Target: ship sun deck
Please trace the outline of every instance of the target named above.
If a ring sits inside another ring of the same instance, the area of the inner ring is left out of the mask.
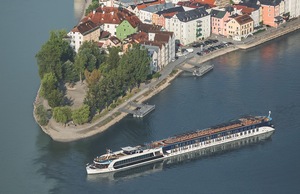
[[[247,116],[231,122],[230,122],[218,125],[207,129],[190,132],[179,135],[166,139],[162,141],[164,144],[169,144],[190,140],[195,138],[207,136],[212,134],[216,134],[221,132],[228,131],[246,126],[254,125],[260,123],[264,121],[268,121],[270,120],[266,117],[261,117]]]

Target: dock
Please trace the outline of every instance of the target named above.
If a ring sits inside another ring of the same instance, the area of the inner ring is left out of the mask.
[[[187,64],[192,66],[194,67],[189,68],[181,66],[176,67],[184,71],[191,72],[194,76],[198,76],[200,77],[204,75],[210,71],[214,68],[214,65],[207,65],[199,64],[188,62]]]
[[[204,65],[200,67],[195,69],[193,73],[193,75],[200,76],[202,76],[210,71],[214,68],[214,65]]]
[[[133,102],[129,102],[127,106],[128,107],[129,105],[129,108],[120,108],[119,111],[128,113],[133,115],[133,117],[137,117],[141,118],[145,116],[149,113],[155,109],[155,105],[142,104],[138,104]],[[133,110],[131,109],[134,108]]]

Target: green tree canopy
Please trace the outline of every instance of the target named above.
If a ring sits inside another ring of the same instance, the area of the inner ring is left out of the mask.
[[[83,124],[87,122],[88,122],[90,114],[90,107],[87,105],[83,105],[81,108],[77,109],[72,112],[72,118],[74,123],[79,124]]]
[[[150,74],[150,65],[149,67],[150,59],[146,49],[141,49],[139,45],[138,44],[134,44],[132,48],[126,53],[122,57],[120,60],[120,66],[118,69],[119,72],[122,73],[122,76],[129,89],[138,85],[146,80],[148,75]]]
[[[58,86],[58,81],[54,73],[50,72],[51,73],[46,73],[42,79],[41,82],[41,90],[40,92],[41,96],[45,97],[47,100],[51,92],[57,88]]]
[[[43,105],[39,105],[38,107],[37,105],[35,112],[38,118],[36,119],[38,119],[38,123],[43,126],[47,125],[49,120],[48,119],[48,115],[47,111],[44,107]]]
[[[64,106],[66,107],[55,107],[53,110],[53,117],[56,121],[57,122],[65,124],[69,121],[71,120],[72,112],[70,108],[71,107]]]
[[[119,63],[117,66],[104,73],[98,83],[94,83],[89,85],[89,89],[85,99],[85,103],[91,107],[91,112],[92,116],[96,110],[100,112],[106,107],[119,98],[120,96],[125,95],[127,90],[132,88],[138,85],[146,80],[147,76],[150,72],[149,64],[150,60],[147,54],[147,50],[141,49],[139,45],[134,45],[131,49],[118,60],[111,62],[112,67],[117,63]],[[110,54],[117,53],[113,48]],[[107,60],[105,65],[107,66],[110,62]],[[114,61],[109,55],[110,60]]]
[[[122,50],[118,47],[110,47],[109,49],[108,47],[109,53],[106,59],[101,68],[101,71],[105,73],[108,73],[110,70],[115,69],[119,66],[119,63],[120,59],[119,52]]]
[[[79,77],[76,71],[74,63],[69,60],[67,61],[63,64],[63,78],[66,83],[74,83],[78,81],[79,79]]]
[[[97,0],[92,0],[92,2],[88,7],[86,10],[85,14],[87,15],[89,13],[100,6],[99,1]]]
[[[96,43],[92,41],[85,41],[81,46],[79,49],[77,54],[75,58],[75,63],[74,63],[76,71],[80,77],[81,82],[82,80],[82,74],[83,76],[85,70],[87,70],[91,73],[94,69],[98,69],[100,65],[104,60],[104,56],[100,51]]]
[[[48,98],[47,98],[49,106],[53,107],[51,108],[57,107],[62,105],[64,101],[64,96],[63,92],[58,89],[56,89],[52,90],[48,95]]]
[[[69,60],[73,61],[74,56],[74,52],[67,41],[64,39],[67,35],[66,31],[62,30],[58,31],[51,31],[49,40],[43,45],[42,46],[41,50],[36,54],[37,64],[39,68],[39,74],[41,78],[47,73],[54,73],[58,80],[60,80],[63,78],[62,71],[62,67],[63,63]]]

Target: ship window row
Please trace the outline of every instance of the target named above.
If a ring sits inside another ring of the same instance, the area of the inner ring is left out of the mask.
[[[175,144],[165,147],[167,149],[174,149],[180,147],[188,146],[199,142],[204,142],[211,139],[214,139],[231,135],[232,134],[238,134],[243,135],[243,133],[245,134],[253,132],[255,132],[255,127],[257,132],[259,129],[258,130],[259,125],[253,125],[251,126],[245,127],[236,129],[229,131],[219,133],[204,137],[199,138],[176,144]]]
[[[139,156],[132,158],[127,159],[116,162],[114,165],[119,165],[127,163],[129,163],[143,159],[148,158],[153,156],[153,153],[149,153],[151,154],[147,154]]]

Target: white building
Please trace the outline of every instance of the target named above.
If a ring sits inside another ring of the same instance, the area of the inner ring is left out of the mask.
[[[159,71],[171,62],[171,60],[175,58],[175,37],[173,32],[162,31],[149,29],[139,29],[141,30],[140,34],[148,34],[145,36],[139,41],[138,41],[140,44],[148,49],[149,55],[152,59],[152,61],[150,65],[151,66],[151,70],[155,72]],[[137,35],[137,37],[143,37],[138,35]],[[143,31],[146,30],[147,32]]]
[[[211,32],[211,18],[210,16],[203,7],[199,8],[198,8],[184,12],[177,13],[177,14],[170,18],[166,18],[165,21],[165,26],[166,30],[174,32],[175,36],[175,38],[180,40],[181,44],[186,45],[195,42],[195,41],[204,39],[210,36]]]
[[[139,18],[143,23],[152,24],[152,17],[153,13],[157,13],[157,12],[172,8],[175,6],[171,3],[165,3],[163,4],[158,4],[149,6],[143,9],[139,10],[138,16]]]
[[[70,46],[76,51],[74,52],[78,52],[79,47],[81,46],[84,41],[96,41],[96,43],[99,39],[100,33],[100,25],[96,24],[90,20],[86,20],[88,21],[82,22],[76,26],[68,33],[68,37],[70,38]]]
[[[284,0],[285,4],[285,13],[289,13],[288,12],[290,13],[290,17],[293,18],[300,16],[300,0]]]

